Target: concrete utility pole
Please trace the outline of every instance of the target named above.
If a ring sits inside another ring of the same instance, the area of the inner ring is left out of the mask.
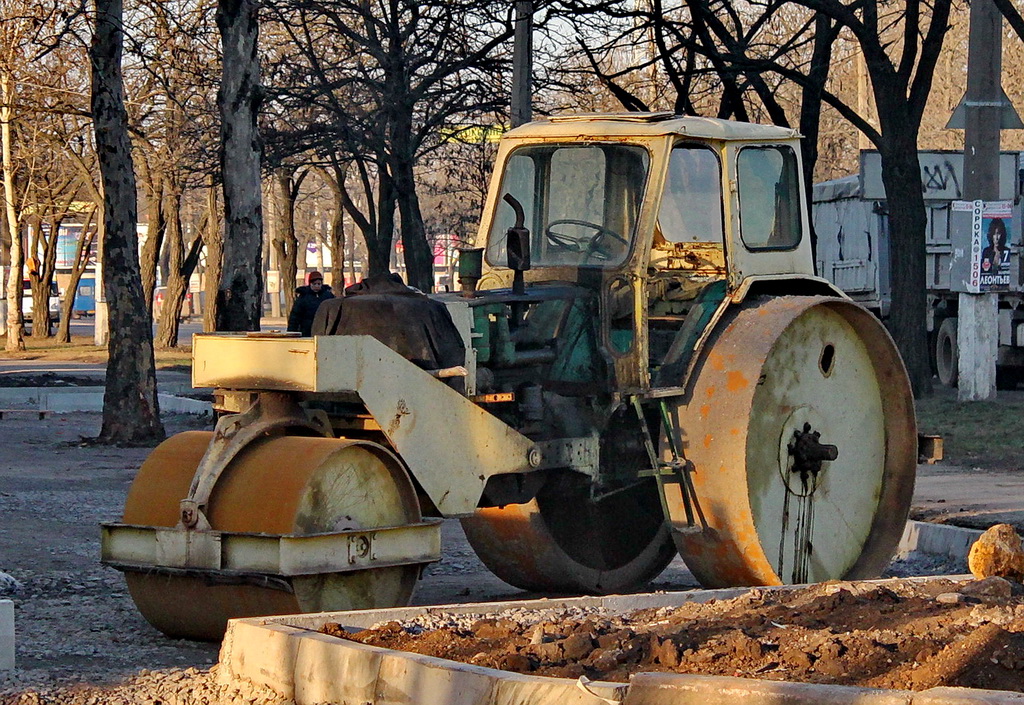
[[[532,0],[515,0],[515,20],[513,58],[513,77],[511,101],[511,126],[515,127],[529,122],[532,118],[532,89],[531,85],[532,69],[532,50],[533,4]]]
[[[1001,114],[1003,110],[1001,85],[1002,17],[992,0],[971,0],[967,88],[964,104],[965,114],[964,187],[965,200],[996,200],[999,196],[999,166]],[[996,396],[996,363],[998,343],[998,293],[960,293],[958,317],[958,398],[962,401],[990,400]]]

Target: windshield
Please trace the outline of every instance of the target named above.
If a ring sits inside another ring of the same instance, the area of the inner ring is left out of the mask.
[[[708,242],[720,245],[724,242],[723,228],[721,168],[716,154],[709,148],[699,145],[682,144],[675,147],[671,154],[667,181],[661,204],[658,223],[661,234],[670,243]]]
[[[524,225],[531,232],[531,262],[533,267],[554,266],[614,266],[622,263],[629,254],[648,174],[649,158],[646,150],[640,147],[620,144],[583,145],[579,144],[559,145],[544,144],[519,148],[507,160],[499,197],[509,193],[522,204],[525,215]],[[501,200],[494,215],[487,245],[487,262],[503,267],[507,264],[506,239],[507,229],[515,224],[513,207]]]

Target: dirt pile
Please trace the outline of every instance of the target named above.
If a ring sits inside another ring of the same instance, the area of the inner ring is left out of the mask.
[[[964,582],[945,579],[887,581],[883,583],[834,582],[789,590],[753,589],[738,598],[634,612],[623,617],[598,613],[510,610],[483,618],[425,616],[405,623],[391,622],[349,635],[337,624],[325,624],[323,632],[363,643],[461,661],[487,667],[546,676],[626,681],[633,672],[661,671],[916,690],[948,685],[1024,692],[1024,589],[1000,577]]]
[[[288,705],[285,701],[268,690],[248,686],[230,687],[216,683],[216,666],[212,669],[170,669],[155,671],[144,670],[116,685],[99,687],[82,684],[62,687],[31,689],[21,693],[4,696],[0,693],[0,705],[155,705],[159,704],[188,705],[209,705],[213,703],[230,703],[234,705]]]

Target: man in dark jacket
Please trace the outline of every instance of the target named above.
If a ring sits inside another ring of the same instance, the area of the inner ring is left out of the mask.
[[[334,297],[331,287],[323,284],[323,275],[317,271],[310,271],[307,276],[307,285],[296,288],[296,297],[288,319],[288,330],[300,332],[302,336],[310,337],[313,320],[321,303]]]
[[[445,305],[405,285],[400,275],[393,273],[386,273],[367,278],[345,289],[345,296],[326,304],[319,309],[312,327],[315,335],[370,335],[424,369],[431,370],[464,365],[465,359],[465,347]]]

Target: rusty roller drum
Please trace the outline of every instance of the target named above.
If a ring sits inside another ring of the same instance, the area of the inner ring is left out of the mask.
[[[264,437],[241,450],[218,481],[206,511],[213,529],[222,531],[304,535],[353,529],[403,525],[420,521],[420,511],[412,484],[393,456],[375,444],[326,438],[280,436]],[[129,591],[140,612],[156,628],[173,637],[213,640],[221,638],[228,618],[277,614],[386,607],[409,604],[420,567],[411,565],[283,579],[291,592],[260,584],[216,584],[199,577],[133,572],[125,573]],[[123,521],[127,524],[173,527],[179,522],[179,501],[188,495],[191,480],[213,434],[206,432],[188,432],[174,436],[158,446],[141,467],[127,496]]]
[[[638,588],[657,576],[675,556],[675,548],[662,515],[656,486],[653,482],[644,482],[598,501],[590,500],[589,486],[566,477],[547,484],[529,503],[483,509],[461,522],[469,543],[485,565],[502,580],[521,589],[543,592],[609,594]]]
[[[743,307],[711,341],[698,361],[687,400],[672,410],[683,437],[686,457],[693,463],[692,480],[709,528],[674,533],[679,551],[694,574],[706,586],[771,585],[878,576],[891,558],[904,529],[912,496],[917,454],[915,418],[911,390],[903,364],[888,333],[870,313],[849,301],[814,297],[779,297]]]

